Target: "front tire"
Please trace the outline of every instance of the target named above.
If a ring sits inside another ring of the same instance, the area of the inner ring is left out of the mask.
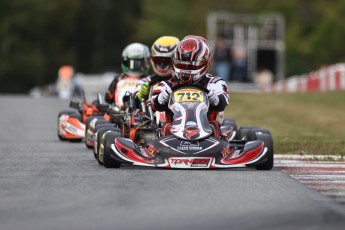
[[[92,149],[93,147],[93,145],[90,145],[88,142],[88,138],[90,138],[89,135],[89,131],[91,122],[95,119],[97,120],[100,119],[105,119],[101,116],[95,115],[97,116],[91,116],[87,118],[85,125],[85,144],[87,148]]]
[[[103,146],[103,162],[104,167],[109,168],[118,168],[121,166],[121,162],[117,161],[118,160],[113,159],[111,155],[113,151],[111,148],[111,144],[113,144],[115,139],[118,135],[117,133],[113,132],[108,132],[110,133],[106,133],[105,136]],[[100,150],[101,152],[101,149]]]
[[[98,154],[100,146],[102,141],[102,137],[106,132],[111,131],[118,133],[119,136],[121,136],[120,129],[112,126],[113,127],[104,127],[99,129],[94,135],[94,146],[93,150],[95,159],[98,160]]]
[[[253,128],[249,130],[248,135],[248,140],[260,140],[264,142],[264,145],[267,149],[266,157],[266,161],[263,162],[256,165],[255,164],[255,168],[258,170],[270,170],[273,168],[274,162],[274,153],[273,140],[270,131],[266,129]]]

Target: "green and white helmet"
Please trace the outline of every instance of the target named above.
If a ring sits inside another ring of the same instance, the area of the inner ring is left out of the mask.
[[[148,47],[147,46],[140,43],[133,43],[125,47],[122,54],[122,64],[121,66],[124,73],[130,76],[138,76],[147,75],[149,70],[150,64],[150,52]]]

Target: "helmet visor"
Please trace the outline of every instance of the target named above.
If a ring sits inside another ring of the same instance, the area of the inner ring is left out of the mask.
[[[140,70],[147,67],[147,61],[146,63],[145,59],[126,59],[122,61],[123,65],[130,69],[131,70]]]
[[[174,64],[174,67],[178,69],[185,70],[198,70],[203,68],[205,66],[203,65],[198,65],[182,64]]]
[[[163,57],[155,56],[151,56],[151,60],[156,64],[160,64],[169,65],[172,63],[172,58],[170,57]]]
[[[175,59],[174,62],[174,67],[178,69],[185,70],[198,70],[203,68],[207,64],[205,60],[195,61],[189,61],[191,62],[185,61],[180,61]]]

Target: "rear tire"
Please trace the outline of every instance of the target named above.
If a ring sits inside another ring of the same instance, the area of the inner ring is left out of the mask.
[[[247,135],[249,130],[254,128],[258,128],[254,126],[241,126],[238,131],[237,134],[237,140],[243,140],[241,139],[247,140]]]
[[[266,129],[253,128],[249,130],[248,135],[248,140],[259,140],[263,141],[265,146],[267,149],[266,157],[267,159],[266,161],[257,165],[255,165],[255,168],[258,170],[270,170],[273,168],[274,162],[274,153],[273,140],[270,131]]]
[[[110,145],[114,143],[114,141],[118,134],[113,132],[108,132],[110,133],[106,133],[104,140],[103,146],[104,148],[103,159],[103,163],[104,167],[109,168],[118,168],[121,166],[121,162],[120,162],[116,160],[111,157],[111,154],[113,150],[111,149]]]

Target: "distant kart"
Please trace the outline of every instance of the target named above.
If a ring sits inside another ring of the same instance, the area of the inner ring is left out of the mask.
[[[133,93],[136,87],[137,83],[139,79],[136,77],[128,77],[121,80],[117,83],[116,89],[114,93],[115,97],[114,98],[114,104],[113,108],[117,111],[119,111],[124,108],[125,103],[126,99],[126,93],[128,92]],[[113,128],[111,127],[115,126],[107,121],[109,120],[99,116],[95,116],[88,119],[87,118],[85,129],[85,144],[87,148],[94,148],[95,140],[95,134],[97,130],[103,127],[108,127]]]
[[[82,91],[83,101],[81,102],[71,101],[69,107],[76,110],[67,110],[61,111],[58,115],[58,119],[57,130],[58,138],[62,141],[66,141],[66,140],[78,142],[82,141],[85,135],[85,123],[88,117],[94,116],[99,117],[103,117],[99,107],[102,103],[102,98],[100,93],[97,99],[91,103],[88,102],[85,96],[84,91]]]
[[[134,117],[131,113],[121,114],[113,114],[111,119],[117,119],[122,125],[121,132],[117,131],[105,131],[100,138],[99,148],[97,156],[98,162],[108,168],[117,168],[124,164],[153,167],[170,168],[186,168],[191,169],[214,168],[253,167],[259,170],[270,170],[273,166],[273,141],[269,131],[250,126],[240,128],[236,136],[238,140],[228,140],[229,135],[224,135],[219,139],[212,136],[212,130],[208,121],[207,115],[209,104],[207,93],[205,90],[196,86],[182,86],[174,89],[168,105],[174,114],[171,130],[172,135],[165,136],[161,136],[161,131],[156,125],[150,106],[148,106],[148,114],[142,113],[138,117]]]

